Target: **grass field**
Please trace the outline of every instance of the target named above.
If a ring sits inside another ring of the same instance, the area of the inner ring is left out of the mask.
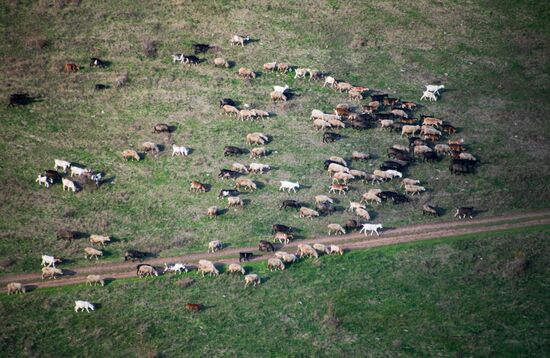
[[[42,96],[38,102],[19,108],[0,107],[0,259],[3,272],[35,271],[41,254],[57,254],[82,265],[86,239],[69,245],[54,238],[60,226],[87,233],[109,234],[117,240],[106,249],[106,260],[119,260],[124,249],[135,248],[165,256],[206,249],[206,242],[216,238],[232,246],[251,244],[269,236],[271,224],[280,223],[297,227],[302,238],[322,234],[328,222],[342,223],[352,215],[341,211],[306,223],[294,212],[276,210],[281,200],[292,197],[312,205],[314,196],[328,191],[329,182],[321,163],[330,155],[349,157],[353,150],[367,151],[376,158],[366,163],[353,163],[354,168],[372,171],[383,161],[387,146],[405,141],[390,132],[342,130],[346,138],[333,144],[321,144],[321,134],[314,131],[308,118],[312,108],[330,111],[338,102],[347,102],[346,96],[321,87],[319,82],[294,80],[292,75],[264,73],[251,82],[237,78],[235,72],[241,65],[261,72],[263,62],[286,61],[300,67],[315,67],[337,78],[384,91],[405,99],[418,100],[425,83],[444,83],[448,89],[437,103],[428,103],[418,112],[434,114],[456,125],[469,150],[483,161],[473,176],[450,176],[447,162],[412,165],[405,175],[422,180],[429,192],[403,206],[384,205],[370,208],[374,221],[392,226],[437,219],[423,218],[418,208],[428,199],[446,210],[446,220],[454,206],[471,205],[483,210],[480,215],[549,207],[548,130],[548,68],[549,8],[544,2],[422,1],[376,2],[252,2],[209,1],[138,2],[4,1],[0,5],[1,98],[19,90]],[[275,168],[269,174],[252,176],[261,189],[243,196],[247,201],[244,210],[230,210],[214,221],[205,217],[205,209],[212,205],[226,206],[215,198],[219,189],[233,185],[215,178],[220,168],[228,168],[233,161],[251,163],[248,157],[225,159],[221,152],[225,145],[245,146],[245,133],[260,131],[272,136],[270,156],[262,161]],[[64,159],[104,172],[111,181],[97,190],[87,187],[76,195],[62,191],[59,184],[47,190],[33,182],[40,171],[52,167],[54,158]],[[221,116],[216,102],[223,96],[277,113],[263,122],[240,122]],[[190,53],[194,42],[220,45],[221,51],[205,55],[209,62],[193,67],[172,64],[170,55],[175,52]],[[147,139],[168,147],[157,157],[147,155],[142,162],[125,162],[120,155],[123,149],[136,148]],[[288,84],[297,95],[284,104],[270,104],[269,93],[274,85]],[[298,181],[305,187],[294,196],[277,192],[280,179]],[[171,158],[169,147],[174,143],[189,146],[194,150],[189,158]],[[229,46],[228,40],[233,33],[248,34],[255,40],[243,48]],[[170,137],[151,133],[152,125],[162,121],[177,127]],[[350,199],[357,200],[369,185],[356,183],[348,196],[337,205],[343,209]],[[189,181],[198,180],[211,185],[211,191],[202,195],[188,192]],[[237,63],[232,69],[213,68],[212,59],[219,55]],[[112,63],[106,69],[88,68],[88,57],[98,56]],[[72,61],[85,67],[76,74],[61,73],[61,66]],[[156,43],[156,57],[146,57],[143,50],[144,40]],[[115,77],[128,72],[129,84],[119,89],[114,86]],[[113,87],[100,93],[93,90],[95,83],[107,83]],[[395,189],[396,181],[382,186]]]
[[[113,281],[104,287],[67,286],[62,288],[37,290],[24,295],[0,297],[0,315],[3,319],[3,327],[0,331],[0,348],[4,357],[27,356],[136,356],[140,357],[223,356],[312,356],[343,357],[415,356],[542,357],[549,354],[548,328],[549,324],[547,291],[550,283],[548,267],[550,228],[545,226],[493,234],[486,234],[350,252],[345,255],[303,260],[282,272],[268,272],[264,263],[246,265],[247,271],[259,274],[264,282],[256,288],[243,289],[242,278],[223,274],[217,278],[199,278],[193,272],[179,277],[169,275],[152,279],[133,279]],[[95,312],[77,314],[72,311],[75,299],[89,300],[99,307]],[[208,308],[199,313],[187,313],[183,306],[189,302],[204,304]],[[190,276],[196,281],[185,289],[177,283]]]

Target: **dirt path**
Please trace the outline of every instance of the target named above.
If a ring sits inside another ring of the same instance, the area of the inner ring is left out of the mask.
[[[367,236],[355,232],[350,234],[337,236],[324,236],[303,240],[284,246],[283,251],[294,252],[299,243],[330,243],[337,244],[346,250],[397,244],[409,242],[456,236],[468,234],[488,232],[546,224],[550,224],[550,211],[538,211],[540,212],[521,213],[470,220],[458,220],[428,224],[411,225],[397,228],[387,228],[381,231],[382,236]],[[3,287],[7,282],[23,282],[31,288],[60,286],[73,284],[84,283],[88,274],[102,274],[106,280],[133,277],[137,263],[127,262],[120,263],[102,263],[92,266],[68,269],[64,269],[65,276],[55,280],[42,281],[40,273],[33,273],[6,275],[0,277],[0,283]],[[201,259],[207,259],[221,264],[225,264],[238,261],[238,253],[242,251],[255,251],[255,256],[251,261],[265,260],[272,255],[266,254],[258,254],[257,247],[243,247],[223,250],[215,253],[199,253],[167,258],[152,258],[143,262],[153,265],[162,265],[166,262],[183,262],[191,264]]]

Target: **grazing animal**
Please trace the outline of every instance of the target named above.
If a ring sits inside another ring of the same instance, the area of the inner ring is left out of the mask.
[[[9,282],[7,286],[7,294],[10,295],[10,294],[25,293],[26,291],[26,289],[24,285],[20,283],[16,282]]]
[[[180,155],[183,156],[188,156],[189,152],[189,149],[184,146],[178,146],[174,144],[172,146],[173,151],[172,156]]]
[[[185,264],[181,263],[177,263],[169,265],[166,263],[165,262],[164,272],[172,272],[180,274],[183,272],[188,272],[188,269]]]
[[[77,190],[75,182],[65,178],[62,178],[62,187],[64,192],[66,190],[64,189],[71,190],[74,192],[78,191]]]
[[[437,101],[437,99],[436,95],[432,92],[428,91],[424,91],[422,97],[421,96],[420,100],[428,99],[427,100],[433,101]]]
[[[168,124],[164,123],[158,123],[154,125],[153,129],[153,133],[160,133],[165,132],[170,133],[170,127]]]
[[[44,175],[40,175],[40,173],[35,181],[36,182],[38,182],[41,187],[43,183],[46,188],[49,188],[49,184],[50,185],[48,181],[48,177]]]
[[[91,57],[90,60],[90,67],[95,67],[104,68],[106,67],[106,63],[100,59],[95,57]]]
[[[249,169],[244,165],[236,162],[232,164],[231,169],[232,170],[241,173],[248,173],[249,171]]]
[[[356,220],[350,219],[348,220],[347,220],[344,226],[344,228],[348,231],[350,231],[359,227],[359,223]]]
[[[343,255],[344,252],[343,251],[339,246],[335,245],[329,245],[327,248],[327,254],[338,254]]]
[[[76,176],[81,176],[87,174],[92,172],[88,169],[86,169],[74,166],[71,166],[70,169],[70,173],[71,177]]]
[[[284,94],[280,92],[276,91],[272,91],[270,94],[270,97],[272,101],[283,101],[283,102],[287,101],[288,97]]]
[[[224,179],[232,178],[236,178],[239,176],[239,172],[227,169],[221,169],[219,174],[218,175],[219,178]]]
[[[86,285],[90,284],[90,286],[99,285],[104,286],[105,282],[104,281],[101,277],[100,275],[89,275],[87,276]]]
[[[71,163],[67,161],[63,160],[55,159],[54,162],[54,169],[57,170],[58,168],[63,170],[63,172],[66,172],[68,168],[72,167],[71,166]]]
[[[348,91],[353,87],[350,83],[344,82],[340,82],[336,84],[336,87],[337,91],[342,92]]]
[[[69,229],[65,228],[60,228],[62,229],[57,230],[56,235],[57,238],[61,240],[64,240],[69,241],[74,240],[78,237],[78,233]]]
[[[210,206],[207,211],[207,215],[210,217],[215,217],[219,214],[218,213],[219,210],[217,206]]]
[[[352,154],[352,159],[357,160],[366,160],[370,159],[370,155],[369,154],[356,151],[353,151]]]
[[[319,217],[319,212],[308,208],[306,207],[301,207],[299,211],[299,216],[302,218],[308,218],[313,219],[313,217]]]
[[[328,129],[332,127],[332,126],[329,122],[322,119],[315,119],[313,122],[313,128],[317,129],[315,130]]]
[[[345,185],[348,181],[351,180],[355,179],[355,175],[354,177],[351,173],[339,172],[335,172],[332,178],[332,182],[335,183],[342,181]]]
[[[285,191],[283,190],[288,189],[288,191],[289,193],[291,189],[292,190],[296,193],[296,189],[298,189],[300,188],[300,184],[296,182],[282,181],[280,181],[280,185],[281,183],[279,190]]]
[[[413,179],[409,178],[403,178],[401,182],[400,187],[402,187],[408,185],[416,185],[420,184],[420,181],[418,180]]]
[[[458,217],[459,219],[463,219],[467,217],[473,218],[474,210],[474,208],[472,207],[458,207],[460,208],[456,208],[456,213],[455,211],[454,217]]]
[[[271,232],[273,233],[280,232],[286,233],[290,233],[294,230],[292,229],[294,228],[280,224],[274,224],[273,223]]]
[[[256,73],[250,69],[242,67],[238,69],[238,75],[241,77],[250,79],[252,78],[256,78]]]
[[[288,84],[287,86],[286,84],[283,88],[283,86],[279,86],[275,85],[274,87],[273,85],[274,91],[274,92],[278,92],[282,94],[284,94],[289,88]]]
[[[227,273],[240,273],[244,275],[245,275],[246,271],[245,270],[241,265],[234,263],[230,264],[228,267]]]
[[[318,258],[319,256],[317,250],[316,250],[311,246],[307,244],[299,244],[298,247],[297,255],[301,258],[305,256]]]
[[[197,181],[192,181],[190,185],[190,189],[191,191],[200,192],[206,192],[207,190],[206,186],[203,184]]]
[[[410,193],[413,195],[416,193],[420,193],[426,191],[426,188],[422,186],[414,185],[405,185],[405,191],[406,193]]]
[[[428,215],[439,216],[437,208],[435,206],[425,203],[422,208],[423,215]]]
[[[146,264],[141,264],[137,266],[137,268],[136,273],[138,277],[154,276],[158,276],[158,272],[157,271],[153,266]]]
[[[240,194],[238,190],[232,189],[221,189],[219,193],[218,198],[220,198],[232,196],[237,196]]]
[[[394,109],[390,111],[394,116],[402,118],[409,118],[407,113],[404,111],[400,109]]]
[[[291,263],[296,262],[298,261],[298,257],[296,255],[292,254],[285,253],[281,255],[280,259],[285,263]]]
[[[214,65],[217,67],[222,67],[229,68],[230,66],[227,60],[223,58],[219,57],[214,59]]]
[[[327,87],[334,88],[337,84],[337,82],[335,78],[330,76],[327,76],[325,79],[324,83],[323,83],[322,87]]]
[[[257,189],[255,182],[247,178],[237,178],[235,182],[235,185],[237,189],[241,188],[242,187],[246,189],[253,190]]]
[[[266,71],[270,71],[272,72],[276,70],[277,68],[277,62],[272,62],[268,63],[264,63],[263,65],[263,69]]]
[[[199,260],[198,265],[198,272],[199,272],[204,276],[205,274],[209,274],[211,276],[218,276],[219,272],[211,261],[205,260]]]
[[[281,270],[285,270],[285,266],[283,262],[280,259],[276,258],[269,258],[268,261],[268,268],[270,271]]]
[[[263,251],[270,252],[268,251],[274,252],[274,247],[270,242],[263,240],[262,239],[259,243],[259,251]]]
[[[284,200],[279,208],[280,210],[284,209],[289,208],[299,209],[301,206],[299,202],[295,200],[290,200],[290,199],[288,200]]]
[[[254,286],[258,285],[262,282],[261,281],[260,277],[256,274],[249,274],[245,276],[245,287],[246,287],[250,284],[252,284]]]
[[[235,114],[235,116],[239,118],[241,115],[241,113],[235,106],[226,104],[221,107],[223,111],[223,114],[228,115]]]
[[[72,63],[66,63],[64,66],[64,72],[68,73],[72,73],[77,72],[80,68],[81,67],[77,65]]]
[[[401,132],[401,137],[404,135],[413,135],[417,132],[421,130],[421,127],[418,125],[406,125],[402,127]]]
[[[426,91],[432,92],[433,94],[437,95],[441,94],[438,92],[446,87],[443,85],[426,85]]]
[[[375,233],[379,236],[378,230],[383,228],[382,224],[362,224],[362,229],[359,231],[365,233],[365,236],[367,236],[367,231],[370,231],[371,236]]]
[[[327,252],[327,246],[323,244],[319,243],[314,243],[312,246],[315,250],[322,254],[326,254]]]
[[[305,78],[308,74],[309,73],[309,69],[303,68],[296,68],[295,71],[295,79],[301,78]]]
[[[258,163],[251,163],[249,167],[250,172],[253,173],[263,173],[270,170],[271,169],[269,165]]]
[[[268,150],[264,147],[259,147],[251,149],[251,158],[262,157],[264,157],[268,155]]]
[[[359,217],[363,219],[368,221],[370,220],[370,216],[369,212],[365,209],[361,208],[357,208],[355,211],[355,214]]]
[[[340,134],[331,132],[325,132],[323,135],[323,137],[322,142],[325,143],[333,142],[341,138],[342,137]]]
[[[244,47],[244,43],[250,41],[250,37],[248,36],[245,37],[237,35],[233,35],[230,41],[231,46],[240,44],[243,48]]]
[[[56,258],[53,256],[46,255],[42,255],[42,260],[41,264],[42,266],[51,267],[55,268],[55,264],[61,262],[61,259],[57,258]]]
[[[314,197],[316,204],[325,203],[327,202],[332,204],[335,202],[329,196],[325,195],[318,195]]]
[[[287,244],[291,241],[293,237],[291,234],[282,232],[278,232],[276,233],[275,234],[275,238],[273,239],[280,241],[278,242],[283,243]]]
[[[93,234],[91,234],[89,240],[92,245],[94,244],[98,244],[102,246],[105,246],[105,243],[111,241],[111,238],[112,237]]]
[[[377,194],[383,191],[380,189],[370,189],[370,190],[362,195],[361,203],[362,202],[369,202],[380,203],[383,201],[382,200]]]
[[[213,240],[215,241],[210,241],[208,244],[208,252],[212,252],[213,253],[221,249],[222,248],[222,244],[221,241],[217,240]]]
[[[160,151],[160,149],[158,145],[152,142],[146,141],[148,142],[143,142],[141,145],[141,149],[145,151],[146,152],[151,152],[155,154],[158,154]]]
[[[103,252],[94,248],[90,247],[86,247],[84,250],[84,256],[86,259],[90,259],[94,257],[97,261],[99,256],[103,256]]]
[[[350,173],[350,171],[347,167],[342,165],[338,163],[334,163],[334,162],[329,164],[327,170],[329,175],[333,175],[332,174],[337,172]]]
[[[342,234],[346,234],[346,232],[344,228],[341,225],[332,223],[327,225],[328,231],[328,235],[331,235],[332,233],[337,234],[341,233]]]
[[[57,278],[56,275],[60,275],[59,276],[63,275],[63,274],[62,270],[54,267],[43,267],[42,270],[42,276],[41,274],[42,279],[45,279],[46,277],[55,279]]]
[[[141,159],[140,156],[135,150],[127,149],[128,150],[124,150],[122,153],[123,158],[128,160],[131,159],[138,161]]]
[[[253,257],[253,253],[251,252],[240,252],[239,255],[239,262],[248,261]]]
[[[74,311],[77,312],[85,310],[86,310],[89,314],[90,310],[94,311],[94,305],[91,303],[87,301],[78,300],[73,302],[75,302],[75,304]]]
[[[288,71],[292,71],[292,66],[290,64],[286,63],[277,63],[277,70],[282,73],[287,73]]]
[[[221,109],[224,105],[235,106],[236,106],[236,102],[229,98],[222,98],[219,102],[219,106]]]
[[[346,184],[337,184],[333,183],[329,188],[329,193],[335,193],[337,190],[339,194],[341,194],[346,195],[346,191],[350,189],[349,188]]]
[[[310,75],[309,81],[311,81],[313,79],[319,79],[323,76],[322,72],[316,69],[309,69],[309,77]]]
[[[188,312],[198,312],[202,309],[202,305],[200,304],[190,303],[186,303],[185,307]]]
[[[139,250],[134,250],[130,249],[132,250],[127,250],[124,255],[124,261],[132,260],[130,261],[140,260],[140,261],[144,258],[145,258],[147,254],[145,252],[137,251]]]
[[[228,202],[228,207],[233,207],[238,206],[243,207],[244,205],[244,203],[241,198],[237,196],[238,197],[229,196],[228,198],[227,196]]]

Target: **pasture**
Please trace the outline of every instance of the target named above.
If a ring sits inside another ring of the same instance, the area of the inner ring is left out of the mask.
[[[548,355],[548,284],[549,230],[547,226],[489,234],[479,234],[449,239],[349,252],[342,256],[323,256],[318,259],[304,259],[281,272],[268,272],[265,262],[245,265],[247,271],[262,276],[260,287],[243,289],[243,276],[232,276],[226,273],[214,278],[197,276],[196,272],[175,276],[170,274],[154,278],[109,281],[103,288],[82,285],[51,289],[41,289],[21,295],[0,296],[0,316],[4,318],[0,338],[0,348],[4,357],[27,356],[128,356],[151,357],[210,356],[328,356],[467,356],[540,357]],[[97,306],[94,312],[74,313],[74,300],[88,300]],[[189,302],[205,305],[201,312],[187,312],[184,307]],[[190,277],[196,281],[188,286],[181,284]]]
[[[474,175],[454,176],[448,172],[449,159],[411,165],[405,175],[421,180],[430,191],[403,205],[386,204],[368,207],[374,222],[395,226],[438,219],[421,216],[421,205],[428,200],[445,209],[447,220],[456,206],[475,206],[482,215],[549,207],[548,127],[545,114],[548,110],[548,6],[541,2],[442,2],[418,1],[363,3],[299,1],[276,4],[259,0],[247,5],[228,1],[167,2],[5,1],[0,5],[2,38],[0,49],[2,74],[0,98],[15,92],[28,92],[39,99],[23,107],[0,107],[0,197],[0,260],[2,272],[37,271],[40,254],[60,255],[78,265],[88,264],[82,256],[89,233],[113,236],[103,260],[120,260],[125,249],[133,248],[164,256],[206,250],[207,242],[216,238],[233,247],[248,245],[270,237],[271,224],[280,223],[298,228],[298,238],[325,234],[328,222],[343,223],[353,215],[342,210],[373,185],[353,182],[351,191],[336,204],[340,211],[311,221],[299,218],[297,212],[277,210],[282,200],[293,198],[312,206],[314,195],[327,194],[330,182],[322,163],[330,154],[349,158],[353,149],[373,154],[373,160],[352,163],[352,167],[371,172],[384,160],[386,149],[394,143],[407,144],[398,134],[373,128],[363,131],[347,128],[339,131],[346,137],[333,143],[321,143],[322,134],[312,128],[309,116],[312,108],[330,112],[338,102],[353,103],[343,94],[321,87],[322,81],[295,80],[292,74],[262,72],[262,63],[282,60],[298,67],[314,67],[341,80],[418,102],[425,84],[442,82],[447,88],[438,102],[423,102],[417,113],[433,114],[460,128],[452,138],[464,138],[469,151],[481,159]],[[223,157],[225,145],[247,147],[244,136],[252,131],[270,135],[269,156],[258,161],[274,168],[266,174],[250,175],[260,188],[244,195],[245,209],[230,209],[214,220],[205,216],[208,206],[226,207],[226,202],[217,199],[218,190],[233,186],[232,180],[220,181],[216,173],[236,162],[250,164],[250,157]],[[57,157],[106,173],[105,183],[98,189],[86,185],[80,193],[63,192],[59,184],[46,189],[34,182],[38,173],[52,166]],[[217,101],[224,96],[276,114],[262,121],[242,122],[221,115]],[[192,53],[192,43],[213,43],[221,48],[199,56],[207,61],[193,66],[172,63],[172,53]],[[146,140],[165,147],[158,155],[147,154],[139,163],[121,159],[122,150],[139,147]],[[289,85],[295,95],[288,102],[272,103],[268,97],[273,85]],[[83,233],[84,238],[68,244],[55,238],[56,230],[63,227]],[[295,195],[278,192],[279,180],[298,181],[303,187]],[[253,40],[243,47],[228,45],[231,34],[250,35]],[[151,133],[154,123],[164,122],[176,127],[171,135]],[[258,79],[244,80],[235,75],[240,66],[259,71]],[[193,148],[189,157],[171,157],[172,143]],[[190,193],[189,184],[193,179],[209,185],[207,193]],[[231,69],[214,67],[212,62],[218,55],[236,63]],[[89,57],[99,57],[109,62],[105,69],[88,67]],[[83,67],[76,73],[62,73],[64,63],[75,63]],[[116,78],[127,72],[129,80],[124,87],[116,88]],[[386,189],[397,189],[396,180],[380,185]],[[93,90],[96,83],[110,86],[102,91]]]

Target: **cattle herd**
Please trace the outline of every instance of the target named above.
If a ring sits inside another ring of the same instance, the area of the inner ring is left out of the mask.
[[[381,92],[326,76],[318,69],[302,68],[275,61],[262,65],[265,72],[279,71],[282,75],[294,72],[294,79],[324,80],[321,86],[347,94],[346,98],[352,103],[339,103],[330,114],[313,108],[310,117],[312,128],[323,132],[322,143],[330,143],[344,138],[338,131],[343,128],[362,130],[379,127],[374,130],[395,132],[398,139],[407,137],[408,145],[396,143],[386,150],[387,160],[371,173],[351,168],[352,164],[371,160],[372,154],[355,151],[347,155],[333,155],[320,164],[331,178],[326,187],[327,193],[316,195],[312,206],[293,199],[282,200],[279,210],[295,209],[302,218],[313,219],[322,215],[330,215],[336,211],[333,198],[325,194],[349,195],[351,181],[375,184],[400,179],[395,191],[372,188],[360,195],[360,201],[350,200],[348,210],[357,216],[357,220],[348,220],[343,224],[332,223],[327,226],[329,235],[345,234],[352,230],[373,235],[383,228],[382,224],[360,223],[372,220],[366,204],[376,205],[388,201],[397,204],[411,202],[409,195],[420,194],[428,190],[419,180],[404,177],[407,167],[416,163],[435,162],[449,156],[449,171],[456,175],[474,172],[478,160],[465,150],[464,140],[451,138],[458,130],[452,125],[433,115],[416,114],[421,105],[411,101],[405,101]],[[236,161],[228,168],[221,168],[218,177],[222,182],[233,179],[234,187],[220,190],[216,197],[227,200],[227,206],[244,209],[246,203],[240,198],[244,191],[262,190],[259,183],[247,177],[248,174],[268,174],[272,169],[268,164],[253,162],[247,165]],[[38,175],[36,182],[48,188],[59,181],[64,189],[77,193],[90,181],[98,189],[104,180],[102,172],[96,172],[70,161],[54,159],[54,169],[49,169]],[[317,257],[321,254],[343,254],[343,250],[335,245],[299,244],[296,254],[276,250],[274,243],[262,239],[258,245],[258,251],[275,252],[267,264],[269,270],[281,270],[303,257]],[[229,143],[223,148],[223,156],[242,156],[249,153],[251,158],[266,158],[272,154],[267,147],[273,140],[271,136],[260,132],[252,132],[242,139],[250,149]],[[242,122],[268,118],[272,113],[245,105],[240,110],[233,99],[223,98],[217,103],[223,115],[233,116]],[[173,54],[172,63],[195,65],[208,61],[195,56],[220,47],[207,44],[194,44],[195,55]],[[141,142],[141,153],[133,149],[127,149],[122,152],[123,159],[141,161],[146,154],[158,155],[163,147],[153,141]],[[102,248],[111,241],[111,237],[93,234],[89,238],[91,246],[84,248],[84,258],[98,260],[104,253],[96,247]],[[64,272],[55,266],[62,261],[58,257],[42,255],[42,278],[55,278]],[[294,228],[279,224],[272,224],[273,241],[286,246],[293,238]],[[257,274],[248,274],[240,264],[232,263],[226,268],[228,273],[245,275],[245,286],[255,286],[262,281]],[[291,100],[293,95],[289,85],[273,87],[268,99],[275,101]],[[202,275],[218,276],[220,270],[210,261],[201,259],[196,267]],[[442,85],[427,85],[421,99],[436,101],[444,89]],[[138,277],[158,276],[159,269],[149,264],[139,264],[135,271]],[[209,195],[210,185],[192,179],[189,190],[201,195]],[[279,190],[295,193],[303,187],[297,182],[281,179]],[[164,272],[186,273],[191,266],[181,263],[165,264]],[[142,260],[149,254],[135,249],[124,253],[124,261]],[[151,130],[153,134],[170,133],[174,129],[167,123],[156,123]],[[257,72],[242,66],[236,75],[251,81],[257,77]],[[172,156],[190,156],[191,148],[172,144]],[[473,217],[474,207],[458,207],[454,216],[460,218]],[[420,209],[425,214],[438,216],[440,211],[435,205],[425,202]],[[249,37],[234,35],[229,44],[243,47],[251,41]],[[57,233],[60,239],[72,240],[78,235],[70,229],[62,229]],[[28,94],[12,94],[9,105],[24,104]],[[230,68],[234,63],[218,56],[213,62],[215,67]],[[8,285],[8,293],[25,292],[25,287],[21,283],[13,282]],[[204,211],[207,216],[214,218],[224,212],[217,206],[211,206]],[[93,305],[86,301],[75,301],[75,311],[94,309]],[[98,275],[89,275],[86,284],[103,286],[104,280]],[[218,239],[209,243],[207,252],[216,252],[224,247]],[[89,67],[106,67],[109,63],[98,58],[91,58]],[[81,65],[67,63],[63,70],[68,73],[80,71]],[[247,261],[254,257],[254,252],[240,252],[238,262]],[[188,311],[199,311],[202,305],[187,304]],[[96,85],[96,90],[110,88],[105,85]]]

